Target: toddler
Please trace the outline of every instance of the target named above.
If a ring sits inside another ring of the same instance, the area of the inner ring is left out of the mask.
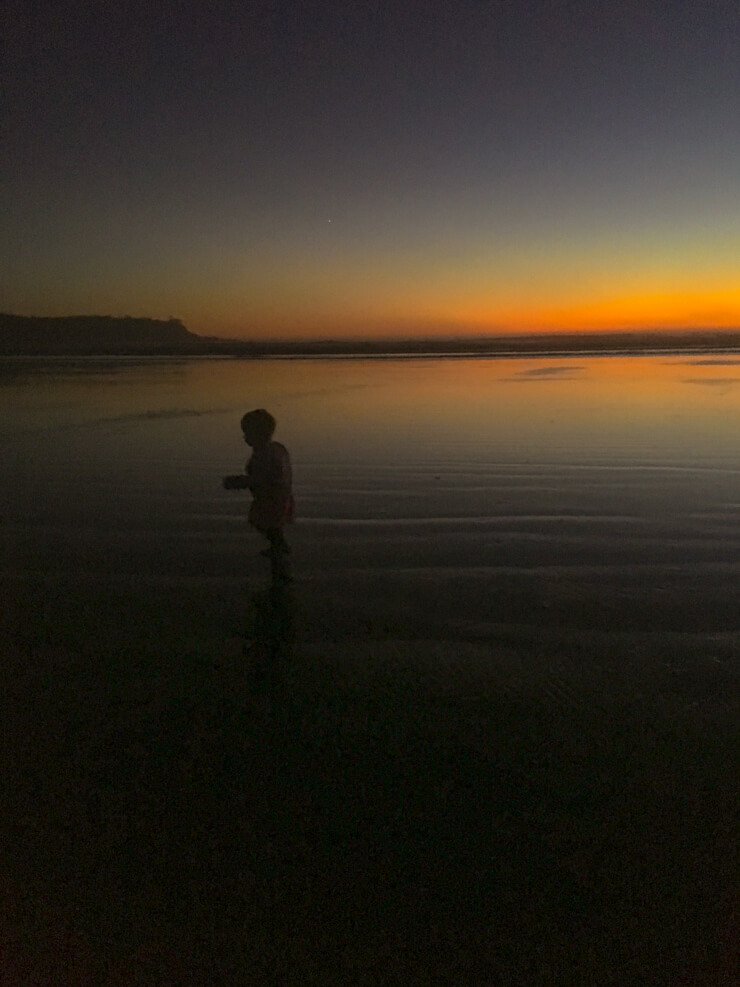
[[[291,551],[283,533],[284,526],[293,521],[294,507],[290,458],[286,447],[272,439],[276,424],[274,417],[264,409],[257,409],[246,413],[240,421],[245,441],[252,449],[252,454],[246,466],[245,473],[223,477],[223,486],[227,489],[249,489],[253,496],[248,519],[255,528],[266,536],[270,544],[261,554],[272,559],[274,570],[285,575],[283,556]]]

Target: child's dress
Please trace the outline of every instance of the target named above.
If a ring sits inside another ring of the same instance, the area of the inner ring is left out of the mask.
[[[259,531],[265,532],[273,528],[281,528],[292,521],[294,516],[294,501],[292,493],[292,474],[290,458],[287,449],[279,442],[271,441],[262,448],[255,450],[247,465],[246,470],[253,498],[248,517],[249,522]]]

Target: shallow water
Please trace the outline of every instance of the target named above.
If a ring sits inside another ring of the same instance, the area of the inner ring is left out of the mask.
[[[740,627],[734,600],[740,568],[740,355],[716,354],[707,358],[676,355],[500,359],[168,360],[10,361],[0,375],[0,432],[5,462],[1,480],[3,575],[69,579],[263,580],[258,536],[245,525],[246,496],[220,489],[220,476],[242,469],[248,454],[237,425],[244,409],[267,406],[279,420],[277,435],[293,454],[298,521],[290,533],[296,582],[317,597],[345,599],[345,613],[370,605],[455,631],[508,622],[724,631]]]

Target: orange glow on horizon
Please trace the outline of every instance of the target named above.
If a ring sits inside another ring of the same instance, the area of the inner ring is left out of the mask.
[[[740,289],[735,288],[730,290],[707,292],[661,292],[636,294],[563,306],[543,307],[533,310],[511,311],[502,319],[501,314],[468,312],[460,313],[459,320],[475,326],[478,332],[495,330],[504,333],[631,331],[687,331],[707,328],[732,329],[740,327]]]
[[[534,279],[530,288],[520,277],[498,278],[482,285],[476,277],[466,281],[459,272],[436,272],[440,276],[411,277],[405,286],[400,278],[370,278],[364,283],[354,278],[339,279],[327,269],[310,288],[285,284],[267,282],[248,295],[238,283],[224,285],[222,294],[196,287],[182,305],[184,323],[195,332],[233,338],[272,339],[326,339],[419,338],[558,333],[644,331],[681,331],[740,328],[740,288],[725,269],[718,268],[710,279],[692,280],[687,277],[651,277],[650,272],[621,281],[596,280],[584,272],[583,283],[575,283],[572,272],[545,282]]]
[[[232,338],[277,339],[326,339],[419,338],[607,332],[672,332],[740,329],[740,290],[707,294],[693,293],[629,296],[597,302],[518,310],[464,309],[436,317],[429,314],[413,318],[406,314],[395,317],[364,317],[356,313],[327,313],[325,317],[313,317],[308,313],[255,319],[236,314],[210,315],[184,321],[195,332]]]

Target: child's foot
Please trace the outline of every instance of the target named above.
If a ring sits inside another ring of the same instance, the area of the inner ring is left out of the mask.
[[[279,553],[286,554],[290,554],[291,550],[287,542],[284,542],[261,550],[259,554],[263,557],[270,558],[275,554]]]

